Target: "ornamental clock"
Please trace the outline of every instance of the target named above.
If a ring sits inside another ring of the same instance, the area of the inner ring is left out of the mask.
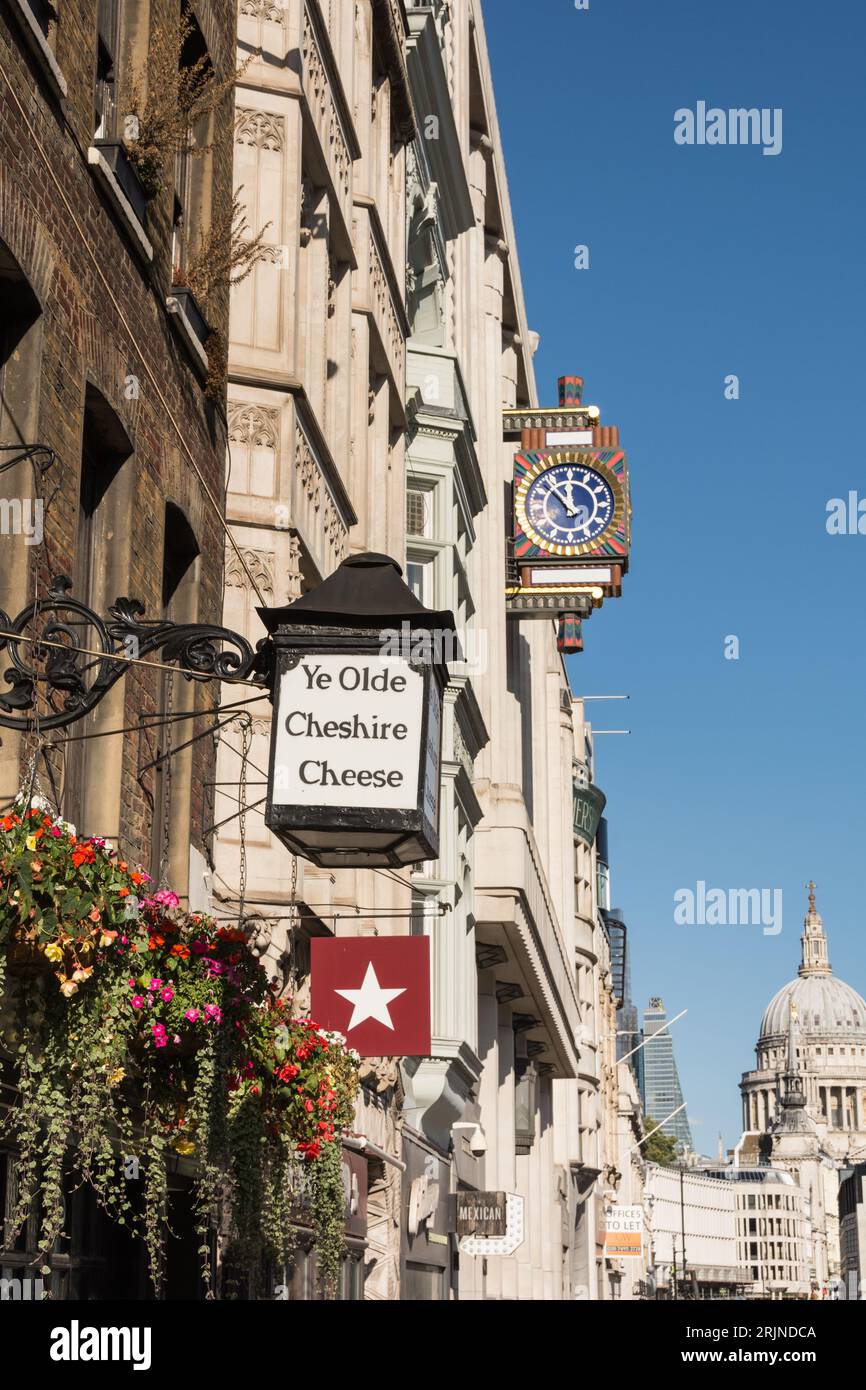
[[[623,458],[619,450],[587,449],[583,450],[548,449],[536,451],[521,451],[515,462],[515,515],[516,557],[538,559],[546,556],[561,559],[606,554],[625,556],[627,549],[627,501],[622,475],[616,466]]]
[[[560,377],[558,407],[523,406],[503,411],[503,440],[515,443],[513,501],[513,539],[508,543],[506,574],[506,610],[515,617],[559,621],[558,646],[563,653],[582,651],[582,625],[605,600],[621,596],[623,576],[628,572],[631,535],[631,508],[628,464],[615,425],[602,424],[598,407],[583,404],[583,379],[576,376]]]

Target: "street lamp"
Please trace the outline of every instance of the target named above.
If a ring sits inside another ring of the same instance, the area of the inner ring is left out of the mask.
[[[402,867],[437,857],[442,714],[448,657],[458,657],[453,614],[426,609],[403,581],[400,565],[385,555],[361,554],[350,557],[318,587],[284,608],[257,610],[275,646],[274,714],[265,823],[290,851],[322,867]]]

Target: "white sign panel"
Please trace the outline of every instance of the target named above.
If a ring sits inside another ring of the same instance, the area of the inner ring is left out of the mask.
[[[413,810],[417,805],[424,677],[405,660],[375,655],[330,653],[305,656],[296,667],[281,674],[278,685],[272,804]]]
[[[556,431],[552,430],[546,431],[545,442],[547,446],[558,445],[593,444],[593,430],[589,430],[565,431]]]
[[[511,1255],[523,1244],[525,1237],[524,1210],[524,1197],[509,1192],[506,1196],[506,1208],[507,1222],[506,1235],[502,1237],[465,1237],[459,1241],[459,1248],[462,1253],[478,1256]]]
[[[531,583],[545,585],[562,585],[612,583],[612,568],[608,566],[584,566],[577,568],[560,568],[556,567],[538,568],[531,570]]]

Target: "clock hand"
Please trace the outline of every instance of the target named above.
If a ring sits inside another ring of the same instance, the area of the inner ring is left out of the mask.
[[[569,516],[576,516],[571,499],[564,497],[559,487],[551,487],[551,491],[564,505]]]

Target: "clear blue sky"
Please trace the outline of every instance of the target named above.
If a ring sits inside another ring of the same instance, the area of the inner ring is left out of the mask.
[[[530,324],[542,337],[536,363],[541,399],[554,402],[557,374],[576,371],[586,378],[585,400],[618,426],[630,460],[634,507],[633,559],[621,601],[609,601],[585,626],[585,653],[571,667],[576,693],[629,693],[631,703],[590,706],[597,727],[629,727],[632,737],[598,739],[597,776],[608,797],[614,899],[629,923],[635,999],[661,993],[670,1012],[691,1011],[673,1032],[697,1147],[714,1154],[720,1128],[729,1146],[740,1134],[739,1076],[751,1064],[761,1014],[772,993],[796,973],[807,879],[815,877],[835,971],[866,993],[864,752],[866,536],[828,536],[826,502],[855,490],[866,499],[863,429],[866,317],[863,64],[866,51],[866,7],[841,0],[732,0],[712,6],[689,0],[593,0],[585,13],[566,0],[488,0],[485,11]],[[783,149],[775,158],[754,147],[680,147],[673,141],[674,111],[703,101],[719,107],[783,108]],[[720,888],[781,888],[784,931],[770,938],[757,927],[675,926],[673,894],[700,881]],[[739,375],[741,399],[724,400],[724,377]],[[590,270],[575,271],[573,247],[590,247]],[[740,661],[722,657],[727,634],[740,638]]]

